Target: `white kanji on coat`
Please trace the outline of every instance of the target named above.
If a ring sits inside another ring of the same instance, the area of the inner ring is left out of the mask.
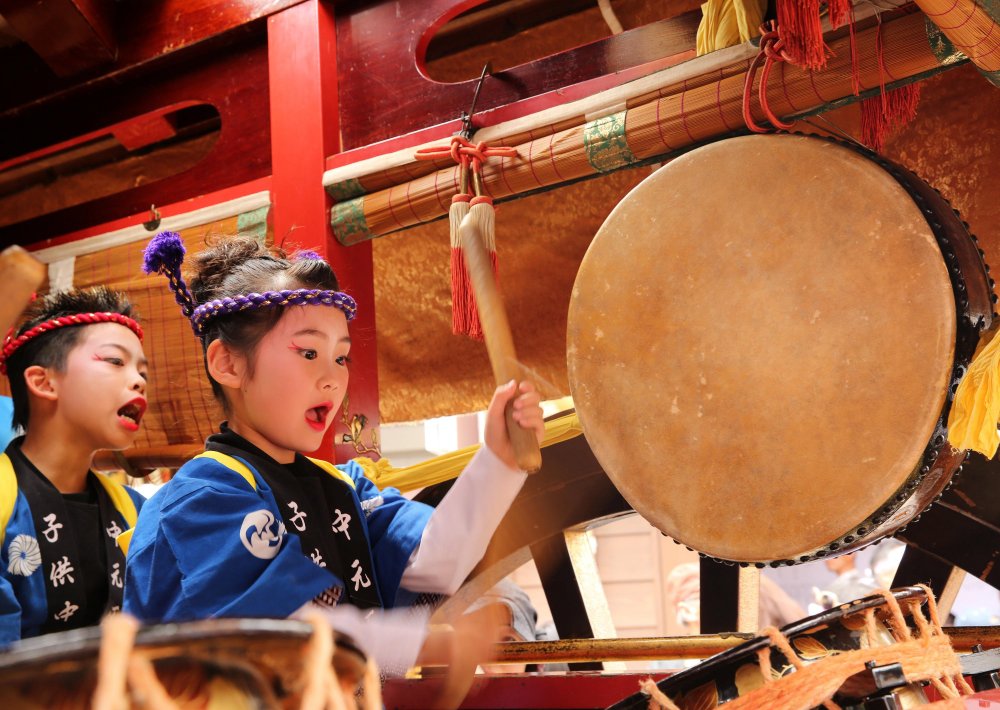
[[[318,549],[319,548],[314,548],[314,550],[310,556],[313,562],[318,566],[323,568],[328,567],[326,563],[323,559],[322,555]]]
[[[65,554],[60,560],[51,564],[50,579],[55,587],[68,583],[76,583],[72,574],[75,570]]]
[[[69,601],[66,601],[63,609],[54,615],[55,619],[60,621],[67,622],[79,609],[78,605],[73,604]]]
[[[55,514],[51,512],[51,514],[44,516],[43,519],[49,525],[42,532],[47,540],[51,543],[58,542],[59,534],[58,530],[64,527],[63,524],[56,522],[57,518]]]
[[[112,521],[111,525],[106,528],[106,532],[109,537],[114,540],[120,535],[121,535],[123,531],[116,521]]]
[[[355,559],[350,567],[355,568],[355,572],[351,579],[354,584],[354,590],[357,591],[362,587],[366,588],[371,586],[371,580],[365,575],[358,559]]]
[[[352,517],[350,514],[344,513],[339,509],[335,509],[335,518],[332,523],[331,528],[334,533],[343,533],[348,541],[351,539],[348,531],[348,527],[351,521]]]
[[[293,501],[288,503],[288,507],[292,510],[294,514],[289,521],[295,526],[295,528],[301,532],[306,530],[306,524],[305,519],[308,515],[303,511],[299,511],[297,502]]]

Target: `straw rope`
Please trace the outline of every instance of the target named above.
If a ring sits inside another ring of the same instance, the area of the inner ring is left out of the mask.
[[[917,600],[907,602],[908,611],[917,628],[917,634],[913,635],[898,601],[889,591],[881,590],[875,593],[883,596],[888,613],[886,624],[895,641],[890,645],[881,645],[874,607],[865,611],[865,633],[859,649],[837,652],[811,663],[804,663],[781,631],[773,627],[764,628],[760,635],[766,635],[771,643],[758,651],[758,662],[765,685],[726,704],[733,710],[804,710],[820,706],[835,710],[840,707],[831,699],[848,678],[865,670],[867,664],[873,661],[876,666],[900,662],[907,682],[931,682],[943,700],[928,707],[962,707],[958,697],[974,692],[961,675],[961,667],[948,637],[942,631],[933,594],[924,586],[930,619],[924,616]],[[642,690],[650,696],[650,707],[666,710],[680,710],[677,705],[660,691],[651,679],[641,683]],[[772,652],[776,649],[796,670],[777,679],[772,678]]]
[[[334,642],[332,628],[324,615],[317,611],[309,611],[303,617],[312,627],[313,633],[304,652],[305,685],[300,706],[301,710],[348,710],[336,675],[333,669],[333,659],[336,647]]]

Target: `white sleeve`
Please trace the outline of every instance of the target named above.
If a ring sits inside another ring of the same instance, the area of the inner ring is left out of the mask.
[[[309,602],[289,617],[303,619],[307,611],[318,611],[327,619],[333,629],[350,637],[354,640],[365,654],[374,659],[381,674],[392,677],[402,677],[410,667],[414,666],[427,634],[430,609],[418,607],[386,610],[380,609],[364,611],[350,605],[342,604],[332,608]]]
[[[432,514],[421,536],[421,542],[412,555],[401,579],[401,587],[414,592],[454,594],[483,555],[494,532],[527,478],[527,473],[508,467],[484,444],[477,452]]]

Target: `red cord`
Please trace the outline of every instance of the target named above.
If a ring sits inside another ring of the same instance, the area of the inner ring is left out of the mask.
[[[764,65],[761,75],[758,94],[761,107],[773,127],[777,129],[788,130],[793,127],[793,123],[783,123],[771,110],[767,96],[767,85],[771,69],[774,64],[784,61],[791,61],[784,50],[785,42],[774,22],[772,20],[769,24],[761,27],[760,49],[748,69],[744,86],[743,103],[743,117],[748,128],[754,133],[766,133],[772,130],[756,123],[752,115],[751,100],[754,79],[763,59]]]

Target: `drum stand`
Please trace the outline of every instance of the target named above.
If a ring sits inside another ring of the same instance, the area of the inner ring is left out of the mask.
[[[948,611],[966,572],[1000,590],[1000,569],[995,565],[1000,553],[1000,492],[995,485],[1000,472],[1000,461],[988,459],[973,452],[954,480],[950,489],[920,517],[896,536],[908,545],[893,581],[893,587],[917,583],[928,584],[939,599],[939,606],[945,615]]]

